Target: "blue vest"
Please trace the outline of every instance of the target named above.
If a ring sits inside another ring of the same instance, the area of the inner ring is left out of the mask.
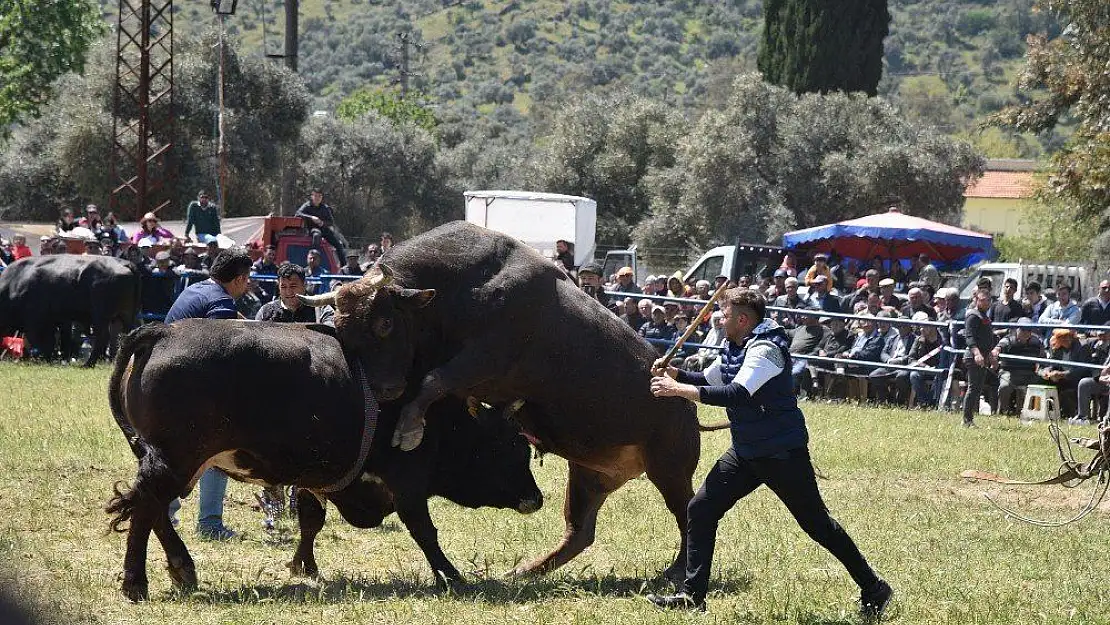
[[[728,383],[732,381],[743,363],[748,347],[757,342],[769,341],[778,347],[784,358],[784,369],[758,389],[749,402],[726,408],[735,452],[740,458],[756,458],[776,456],[792,449],[805,447],[808,443],[808,434],[803,414],[798,406],[793,383],[789,350],[790,341],[784,330],[776,324],[764,322],[754,330],[748,341],[741,347],[729,342],[727,350],[722,353],[722,377]]]

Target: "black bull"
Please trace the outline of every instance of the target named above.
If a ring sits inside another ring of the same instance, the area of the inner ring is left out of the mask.
[[[92,328],[94,339],[93,349],[83,366],[93,366],[108,348],[110,328],[115,321],[128,331],[136,326],[139,309],[139,278],[133,266],[110,257],[61,254],[26,258],[12,264],[0,274],[0,335],[23,330],[30,347],[49,359],[54,354],[55,331],[60,331],[63,356],[70,356],[71,324],[78,323]]]
[[[377,392],[394,398],[407,390],[409,380],[422,379],[418,395],[403,410],[394,442],[404,449],[419,448],[427,409],[441,397],[474,395],[495,402],[527,400],[518,420],[540,448],[568,459],[569,475],[564,512],[566,529],[561,543],[547,555],[517,568],[517,573],[543,573],[563,565],[593,542],[599,508],[610,493],[643,472],[660,491],[678,526],[679,552],[667,575],[680,576],[685,564],[685,532],[692,477],[700,456],[699,428],[694,404],[678,398],[654,399],[649,390],[651,364],[658,356],[654,348],[594,299],[581,292],[560,267],[512,238],[463,222],[453,222],[392,247],[368,276],[340,288],[336,293],[304,299],[313,305],[336,304],[336,329],[344,348],[358,356]]]
[[[360,453],[365,416],[362,388],[329,327],[240,321],[186,320],[167,326],[146,326],[124,337],[109,388],[111,410],[139,460],[138,474],[130,489],[117,491],[107,507],[115,530],[129,521],[122,590],[132,600],[147,596],[146,551],[151,530],[157,536],[167,556],[169,573],[176,586],[196,586],[195,565],[170,521],[166,507],[173,498],[187,494],[207,466],[218,466],[235,479],[253,483],[298,485],[304,490],[298,500],[302,533],[292,568],[314,574],[316,567],[311,544],[324,522],[324,510],[309,490],[319,492],[335,485],[353,468]],[[378,421],[379,431],[357,476],[346,488],[321,494],[334,503],[344,518],[356,527],[374,527],[395,510],[426,557],[440,586],[461,577],[442,551],[427,506],[428,496],[440,495],[467,507],[489,506],[530,512],[539,508],[543,499],[529,469],[530,448],[517,429],[499,415],[472,419],[463,401],[454,400],[437,403],[429,418],[430,448],[413,456],[393,450],[388,442],[397,420],[398,404],[383,404]]]

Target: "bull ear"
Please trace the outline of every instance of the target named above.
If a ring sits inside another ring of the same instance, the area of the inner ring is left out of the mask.
[[[467,396],[466,401],[467,408],[469,413],[472,418],[476,418],[479,416],[481,408],[481,403],[476,397],[472,396]]]
[[[404,289],[400,294],[401,298],[406,302],[413,305],[417,308],[422,308],[429,304],[436,296],[436,291],[433,289]]]

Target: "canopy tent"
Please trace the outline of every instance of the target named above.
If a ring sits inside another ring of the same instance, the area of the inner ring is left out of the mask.
[[[903,260],[925,253],[936,265],[951,269],[963,268],[989,258],[993,252],[993,240],[992,236],[904,214],[895,207],[886,212],[837,223],[814,227],[783,234],[783,248],[813,252],[832,252],[842,257],[860,260],[870,260],[877,256],[884,260]]]

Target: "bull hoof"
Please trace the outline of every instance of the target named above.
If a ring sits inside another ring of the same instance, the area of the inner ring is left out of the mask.
[[[295,559],[285,565],[290,571],[291,575],[300,577],[319,578],[319,571],[315,562],[309,561],[305,561],[301,559]]]
[[[174,586],[180,590],[191,591],[197,588],[198,584],[197,574],[194,567],[191,563],[187,564],[172,563],[167,566],[167,571]]]
[[[438,590],[450,593],[459,591],[466,587],[466,583],[458,571],[450,571],[438,570],[434,572],[436,579],[436,585]]]
[[[148,588],[148,582],[145,577],[139,578],[129,578],[126,574],[124,580],[121,586],[121,591],[126,598],[133,602],[139,602],[146,601],[149,595]]]
[[[543,569],[543,561],[536,561],[520,565],[506,573],[503,577],[510,579],[522,579],[536,577],[541,575],[545,572]]]

